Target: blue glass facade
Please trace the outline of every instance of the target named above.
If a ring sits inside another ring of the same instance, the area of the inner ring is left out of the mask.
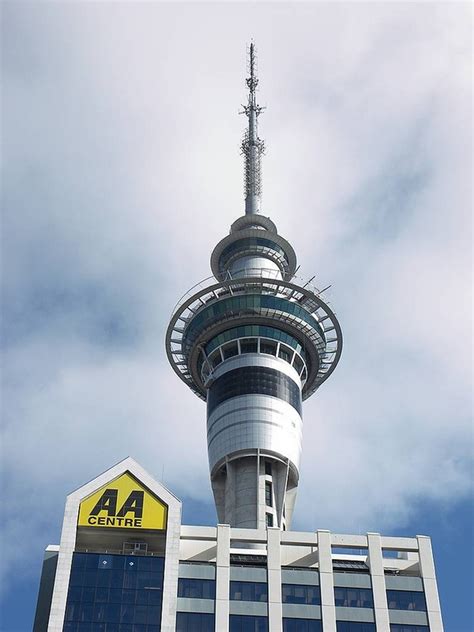
[[[112,555],[88,553],[74,553],[72,563],[63,632],[160,632],[164,563],[164,559],[160,557]]]

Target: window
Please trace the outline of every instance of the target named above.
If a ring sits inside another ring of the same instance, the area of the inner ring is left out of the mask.
[[[283,584],[282,587],[282,603],[298,604],[321,605],[319,586],[311,585]]]
[[[268,354],[276,356],[277,345],[276,342],[271,341],[262,339],[260,341],[260,352],[264,354]]]
[[[178,597],[209,599],[215,599],[215,580],[195,579],[179,578],[178,587]]]
[[[210,357],[210,361],[212,368],[216,368],[222,361],[222,356],[221,358],[220,350],[218,350]]]
[[[267,584],[262,582],[254,582],[232,581],[230,583],[230,600],[265,602],[267,601]]]
[[[320,620],[308,619],[287,618],[283,618],[283,632],[322,632],[322,624]]]
[[[266,480],[265,485],[265,502],[267,506],[271,507],[273,506],[272,491],[272,483]]]
[[[252,339],[243,339],[240,341],[241,351],[242,354],[247,353],[257,353],[257,349],[258,343],[257,337]]]
[[[304,366],[303,362],[299,356],[297,355],[295,355],[293,365],[296,371],[300,374]]]
[[[430,632],[429,627],[424,625],[417,625],[395,624],[390,624],[390,632]]]
[[[222,351],[223,353],[224,359],[227,359],[232,357],[238,355],[238,347],[237,342],[233,342],[229,344],[222,347]]]
[[[425,597],[423,592],[408,591],[400,590],[387,590],[387,594],[388,608],[390,609],[407,610],[426,611],[426,606]]]
[[[176,632],[214,632],[215,625],[214,620],[214,614],[202,613],[178,612],[176,616]]]
[[[335,599],[335,606],[353,607],[372,608],[373,606],[373,598],[371,589],[358,588],[334,587]]]
[[[278,354],[280,358],[290,363],[292,359],[293,355],[293,350],[286,346],[282,344],[280,344],[279,354]]]
[[[265,474],[271,476],[272,474],[272,465],[271,461],[266,460],[265,463]]]
[[[268,632],[268,621],[267,617],[257,616],[235,615],[230,615],[229,620],[229,632]]]
[[[301,390],[292,379],[280,371],[266,367],[256,366],[247,366],[234,369],[225,373],[216,379],[209,389],[207,397],[209,415],[217,405],[233,397],[246,394],[261,394],[273,396],[287,402],[301,414]]]
[[[269,527],[273,527],[274,525],[273,514],[269,513],[266,513],[266,526]]]
[[[75,632],[95,629],[96,625],[111,630],[121,627],[135,627],[146,632],[160,632],[164,558],[149,556],[106,555],[89,553],[74,553],[72,562],[64,629],[69,632]]]
[[[376,632],[376,628],[375,623],[358,622],[346,621],[336,621],[337,628],[337,632]]]

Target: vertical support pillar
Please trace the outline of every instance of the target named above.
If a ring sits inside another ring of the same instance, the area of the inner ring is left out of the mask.
[[[215,614],[215,632],[228,632],[229,628],[229,592],[230,570],[230,525],[217,525],[217,543],[216,566],[216,591]]]
[[[368,555],[374,603],[374,612],[377,632],[390,632],[390,626],[387,599],[381,540],[380,534],[376,533],[367,533],[368,545]]]
[[[323,629],[326,632],[336,631],[336,615],[335,610],[334,587],[331,547],[331,533],[327,530],[317,530],[317,538],[319,566],[319,572],[321,599],[321,608]]]
[[[272,632],[282,632],[282,612],[281,563],[281,530],[277,527],[271,527],[267,529],[267,568],[268,590],[268,629]]]
[[[431,544],[431,539],[427,536],[421,536],[417,536],[419,552],[419,560],[420,570],[423,582],[426,602],[429,627],[432,632],[443,632],[444,630],[438,593],[434,563]]]

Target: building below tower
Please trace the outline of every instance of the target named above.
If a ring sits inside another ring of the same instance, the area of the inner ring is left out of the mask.
[[[214,527],[181,525],[181,502],[132,459],[127,458],[67,497],[60,546],[48,546],[45,555],[33,632],[442,632],[443,628],[430,538],[426,536],[406,537],[388,537],[373,533],[362,535],[338,535],[325,530],[313,532],[284,531],[277,527],[254,529],[218,525]]]

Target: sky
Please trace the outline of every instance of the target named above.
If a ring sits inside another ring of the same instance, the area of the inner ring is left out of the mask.
[[[129,454],[184,501],[185,522],[215,524],[205,444],[205,405],[183,385],[167,363],[163,338],[175,303],[193,284],[210,275],[210,251],[243,212],[243,167],[238,148],[246,120],[237,114],[245,100],[246,46],[253,37],[258,49],[261,106],[260,134],[268,146],[263,164],[263,210],[297,251],[301,276],[323,287],[344,331],[344,351],[335,373],[305,405],[303,460],[293,529],[432,535],[446,632],[471,632],[472,460],[471,337],[472,9],[468,3],[179,3],[3,2],[2,6],[2,464],[2,632],[31,630],[44,547],[59,540],[65,496]]]

